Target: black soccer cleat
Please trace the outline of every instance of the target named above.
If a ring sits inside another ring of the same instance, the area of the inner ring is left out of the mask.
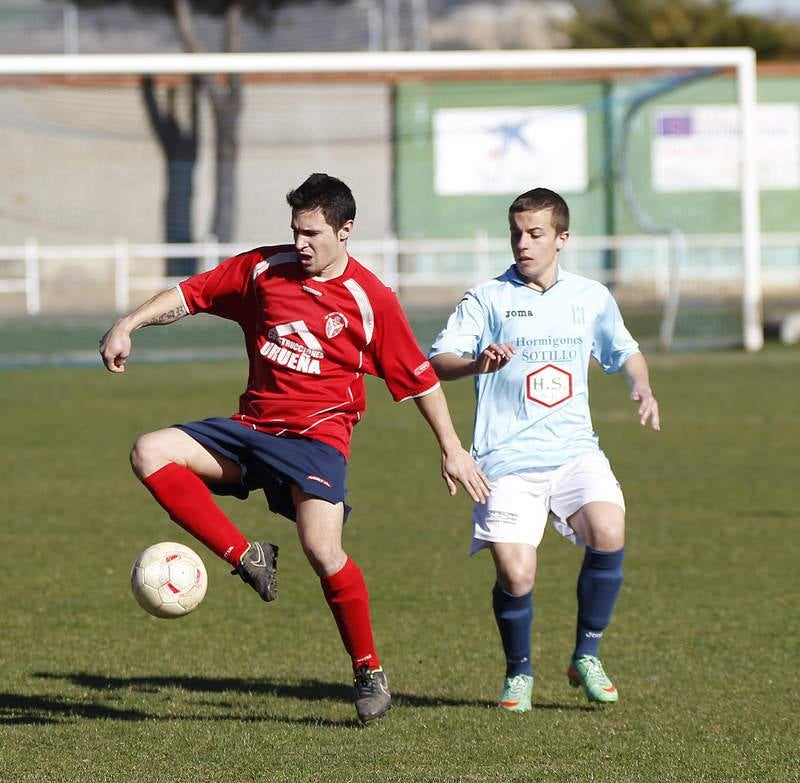
[[[355,705],[359,720],[363,723],[380,718],[391,708],[392,704],[386,676],[382,668],[370,670],[366,665],[361,667],[356,671],[354,679],[355,699]]]
[[[274,601],[277,596],[277,570],[278,546],[267,542],[252,542],[241,556],[239,565],[230,573],[239,575],[243,581],[252,586],[264,601]]]

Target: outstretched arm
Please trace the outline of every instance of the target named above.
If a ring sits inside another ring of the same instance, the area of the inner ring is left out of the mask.
[[[474,359],[467,356],[461,356],[451,353],[444,353],[433,356],[430,360],[440,379],[445,380],[454,380],[469,376],[496,372],[507,364],[516,352],[513,345],[506,343],[493,343],[488,346]]]
[[[620,372],[631,389],[630,399],[640,403],[638,413],[641,425],[645,426],[650,419],[652,430],[660,431],[660,423],[658,403],[650,387],[648,365],[642,353],[635,353],[629,357],[622,367]]]
[[[472,458],[463,448],[453,425],[444,393],[440,387],[432,392],[414,399],[418,409],[429,425],[440,445],[442,457],[442,476],[446,483],[451,496],[456,494],[456,481],[460,482],[475,502],[483,502],[487,499],[489,492],[488,482]]]
[[[152,297],[129,314],[119,319],[100,340],[99,351],[106,368],[113,373],[125,372],[125,364],[131,352],[131,335],[135,330],[145,326],[169,324],[189,314],[177,288],[171,288]]]

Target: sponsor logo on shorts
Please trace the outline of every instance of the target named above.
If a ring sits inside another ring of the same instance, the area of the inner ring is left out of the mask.
[[[318,476],[312,475],[308,475],[306,480],[314,481],[322,484],[328,487],[328,488],[332,488],[332,484],[324,478]]]
[[[523,317],[535,317],[535,313],[533,310],[525,309],[520,309],[516,310],[505,310],[505,319]]]
[[[431,366],[429,361],[425,361],[425,362],[418,366],[414,371],[414,375],[417,376],[421,375],[423,373]]]
[[[506,524],[513,525],[518,522],[518,514],[494,509],[487,512],[486,519],[487,523],[496,524]]]

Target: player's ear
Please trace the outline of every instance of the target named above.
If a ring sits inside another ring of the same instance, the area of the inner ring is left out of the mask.
[[[565,231],[560,233],[557,237],[556,242],[556,250],[559,251],[563,248],[569,236],[569,232]]]
[[[337,232],[337,237],[340,242],[344,242],[347,241],[352,231],[353,225],[353,220],[347,220],[343,225]]]

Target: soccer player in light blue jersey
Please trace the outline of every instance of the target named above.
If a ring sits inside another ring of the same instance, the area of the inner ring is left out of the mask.
[[[577,641],[566,673],[571,685],[582,687],[590,702],[617,702],[619,693],[605,672],[598,656],[599,642],[610,620],[623,578],[625,511],[624,496],[593,431],[588,398],[588,369],[592,356],[606,373],[620,372],[629,386],[641,425],[660,430],[658,403],[651,390],[647,363],[624,324],[616,301],[604,285],[560,268],[558,255],[569,237],[569,209],[562,196],[550,190],[540,187],[516,197],[509,209],[510,238],[514,262],[503,274],[468,291],[431,347],[430,360],[443,381],[474,376],[476,402],[472,453],[491,484],[488,501],[474,504],[472,552],[488,547],[497,570],[492,606],[507,662],[499,707],[512,712],[530,711],[533,682],[531,659],[532,594],[537,567],[537,551],[549,516],[558,532],[586,550],[577,582]]]

